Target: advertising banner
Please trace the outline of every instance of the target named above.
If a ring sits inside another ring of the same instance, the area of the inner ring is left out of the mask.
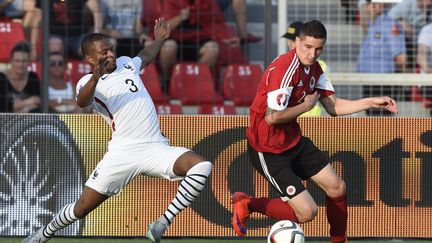
[[[432,189],[432,121],[428,118],[326,118],[299,118],[305,136],[309,137],[329,158],[336,171],[346,181],[349,213],[348,237],[423,238],[432,238]],[[48,223],[57,212],[66,204],[74,202],[78,197],[86,180],[104,154],[110,137],[110,129],[98,115],[31,115],[1,114],[0,118],[1,154],[0,171],[0,236],[25,235]],[[278,197],[275,192],[264,179],[252,167],[247,157],[245,131],[249,122],[247,116],[160,116],[161,129],[173,145],[187,147],[202,155],[215,164],[212,174],[199,198],[176,218],[166,233],[166,237],[235,237],[231,227],[232,207],[229,199],[234,191],[241,191],[259,197]],[[139,176],[118,195],[111,198],[85,218],[60,231],[58,235],[139,237],[145,234],[148,223],[158,218],[164,212],[174,196],[179,183],[143,176]],[[312,221],[301,225],[307,237],[328,237],[329,231],[326,214],[324,193],[310,182],[304,182],[319,206],[318,216]],[[265,237],[274,221],[254,212],[248,222],[248,237]]]

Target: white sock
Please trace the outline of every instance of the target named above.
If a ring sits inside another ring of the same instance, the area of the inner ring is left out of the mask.
[[[176,215],[186,208],[197,198],[204,187],[207,179],[211,172],[212,168],[212,163],[208,161],[204,161],[206,162],[201,162],[193,166],[187,173],[185,179],[181,182],[179,186],[175,197],[161,218],[166,220],[169,225]]]
[[[69,204],[63,207],[60,211],[45,228],[43,232],[44,236],[47,238],[51,238],[54,234],[56,232],[62,229],[80,219],[74,215],[73,211],[75,204],[74,202],[73,204]]]

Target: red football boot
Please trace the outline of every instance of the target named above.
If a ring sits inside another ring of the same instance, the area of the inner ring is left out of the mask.
[[[251,196],[248,195],[242,192],[235,192],[232,196],[232,202],[234,211],[232,220],[232,224],[233,228],[238,236],[243,237],[246,235],[246,222],[248,219],[250,215],[250,211],[248,207],[248,204],[250,200]]]

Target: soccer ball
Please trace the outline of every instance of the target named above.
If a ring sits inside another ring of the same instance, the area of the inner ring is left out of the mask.
[[[283,220],[278,222],[273,225],[268,236],[267,242],[270,243],[304,243],[304,233],[301,227],[296,223],[292,221],[288,220]]]

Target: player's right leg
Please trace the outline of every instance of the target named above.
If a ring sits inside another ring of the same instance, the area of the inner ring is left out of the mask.
[[[246,232],[246,222],[249,218],[249,214],[253,212],[258,212],[272,218],[280,220],[284,219],[296,222],[307,222],[314,218],[317,212],[317,206],[310,194],[306,191],[304,186],[298,176],[293,172],[291,163],[296,157],[296,155],[300,153],[301,147],[289,151],[282,154],[277,154],[263,153],[256,151],[250,146],[248,146],[248,152],[250,161],[254,167],[276,190],[281,198],[257,198],[238,192],[233,194],[233,211],[232,226],[238,236],[245,236]]]
[[[251,211],[249,208],[249,204],[252,197],[242,192],[235,192],[232,196],[231,201],[233,205],[233,213],[232,224],[233,228],[238,236],[245,236],[247,231],[246,226],[246,222],[248,219],[250,215]]]
[[[86,186],[77,202],[64,206],[51,221],[48,225],[44,226],[34,233],[23,240],[22,243],[45,242],[51,239],[56,232],[64,228],[78,220],[85,217],[85,216],[96,208],[109,197],[96,191]]]
[[[308,191],[305,190],[287,201],[285,201],[280,198],[271,198],[261,197],[259,198],[253,197],[242,192],[235,192],[232,197],[233,211],[232,226],[237,235],[242,237],[246,235],[247,230],[246,225],[246,221],[248,220],[251,213],[257,212],[277,220],[290,220],[299,223],[307,222],[313,219],[317,213],[317,206]]]
[[[157,151],[158,152],[163,155],[161,163],[160,172],[154,171],[151,173],[157,173],[154,176],[168,177],[170,180],[183,179],[180,184],[174,197],[167,209],[160,218],[149,225],[149,229],[146,236],[153,242],[160,243],[161,238],[168,227],[179,213],[186,208],[190,206],[192,202],[196,199],[204,188],[206,181],[210,174],[212,169],[212,163],[208,161],[201,156],[184,148],[160,146]],[[165,175],[167,170],[169,174]]]

